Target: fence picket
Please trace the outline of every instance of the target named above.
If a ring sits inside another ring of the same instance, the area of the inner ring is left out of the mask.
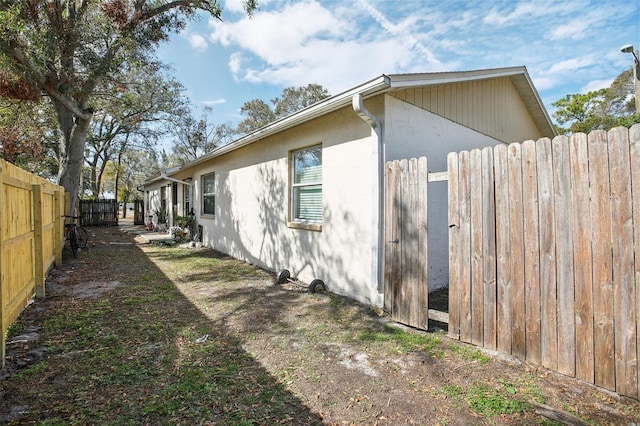
[[[552,146],[554,170],[553,176],[554,194],[554,216],[556,257],[562,261],[556,261],[557,320],[558,356],[558,371],[572,377],[575,373],[575,325],[574,290],[572,226],[573,211],[571,201],[571,161],[569,149],[569,139],[565,136],[560,136],[554,139]]]
[[[538,179],[539,218],[540,264],[540,290],[541,312],[541,353],[542,365],[553,370],[557,370],[557,320],[556,297],[556,275],[555,262],[556,256],[554,234],[554,211],[553,202],[554,198],[553,187],[553,159],[551,149],[551,142],[547,137],[537,140],[536,148]]]
[[[401,195],[401,183],[400,178],[401,174],[400,169],[400,162],[398,161],[393,163],[394,171],[394,179],[393,184],[394,198],[393,196],[395,228],[394,232],[396,240],[399,240],[401,233],[400,225],[402,221],[402,212],[403,212]],[[401,278],[401,272],[399,267],[401,256],[400,249],[401,247],[396,243],[396,247],[392,254],[393,258],[392,281],[394,283],[399,282]],[[391,311],[394,312],[401,297],[401,288],[397,285],[394,284],[392,288],[391,307]]]
[[[428,161],[426,157],[420,157],[417,161],[417,182],[419,186],[416,192],[416,203],[414,211],[417,217],[418,243],[417,275],[418,279],[417,295],[418,311],[416,322],[421,327],[428,328],[428,244],[428,227],[427,221],[428,201],[427,194],[428,172]]]
[[[400,207],[400,229],[399,233],[401,265],[404,265],[405,259],[409,259],[412,254],[409,237],[411,230],[411,225],[409,222],[410,217],[408,214],[409,209],[407,196],[409,193],[409,181],[408,177],[409,161],[404,159],[399,162],[399,179],[400,187],[399,191]],[[402,302],[409,300],[408,295],[409,288],[404,285],[398,285],[398,291],[394,299],[394,305],[393,312],[397,321],[406,324],[410,322],[410,305]],[[402,278],[411,283],[415,278],[412,270],[408,267],[400,273],[408,278]]]
[[[484,329],[484,346],[490,349],[495,349],[497,342],[497,338],[496,299],[497,295],[496,288],[496,238],[495,219],[494,186],[493,148],[487,147],[481,151],[482,161],[482,236],[483,265]]]
[[[595,384],[608,389],[615,389],[615,374],[613,357],[614,349],[613,306],[613,286],[611,250],[611,225],[610,190],[607,136],[604,131],[596,131],[588,134],[588,144],[592,190],[592,246],[593,258],[598,260],[593,262],[593,306],[594,312]]]
[[[630,164],[628,132],[626,128],[618,127],[610,131],[608,135],[609,145],[609,166],[611,178],[612,234],[612,242],[614,289],[615,360],[616,372],[616,392],[626,396],[637,397],[638,386],[637,375],[637,351],[635,311],[634,255],[633,250],[633,223],[632,214]]]
[[[395,198],[396,176],[394,162],[386,162],[385,185],[385,258],[384,283],[391,283],[393,279],[394,268],[395,264],[394,257],[398,245],[394,243],[396,236],[395,224],[397,224],[395,217],[397,210],[395,207]],[[384,309],[390,312],[393,305],[393,286],[389,285],[385,285],[384,290]]]
[[[477,345],[482,345],[484,341],[484,295],[483,283],[482,222],[482,188],[481,177],[482,165],[481,150],[475,149],[470,152],[470,172],[472,176],[476,176],[476,179],[471,179],[470,196],[471,206],[471,228],[475,230],[471,235],[471,285],[472,289],[471,298],[472,330],[471,338],[473,343]]]
[[[511,270],[509,261],[511,253],[510,243],[509,186],[507,168],[507,147],[503,145],[497,145],[494,150],[495,180],[496,249],[497,270],[496,274],[497,280],[497,326],[498,330],[497,345],[497,350],[503,353],[510,354],[512,349],[511,317],[512,313],[510,304],[511,296]]]
[[[459,163],[459,171],[460,175],[459,186],[460,190],[459,194],[460,204],[459,215],[460,213],[460,242],[463,262],[461,267],[460,282],[461,297],[460,304],[460,339],[465,342],[471,342],[472,310],[471,299],[471,199],[470,153],[466,151],[460,152]]]
[[[460,242],[461,228],[460,213],[459,180],[458,153],[450,153],[447,157],[448,170],[449,174],[448,187],[448,200],[449,258],[449,312],[448,335],[453,338],[460,339],[460,303],[459,298],[462,293],[461,277],[462,271],[462,247]]]
[[[576,377],[593,384],[594,378],[594,347],[593,336],[594,330],[593,307],[592,270],[591,229],[591,215],[585,213],[590,211],[589,160],[589,155],[587,147],[587,135],[580,133],[570,136],[571,179],[574,213],[572,223],[575,281],[575,324],[576,358]]]
[[[541,359],[540,344],[540,287],[539,276],[540,272],[539,261],[539,241],[538,237],[539,231],[537,176],[536,157],[536,146],[534,141],[530,140],[523,143],[521,152],[523,173],[523,206],[525,218],[523,222],[524,256],[525,318],[526,360],[539,365]]]
[[[634,247],[640,247],[640,125],[635,125],[629,130],[630,148],[630,162],[632,185],[631,184],[633,205],[633,229]],[[640,292],[637,286],[640,282],[640,250],[636,249],[634,263],[634,274],[636,286],[636,300],[635,300],[637,352],[640,357]],[[638,387],[637,392],[640,399],[640,367],[636,364],[638,371]]]
[[[511,295],[510,293],[511,316],[512,354],[521,359],[525,357],[526,350],[525,341],[525,303],[524,272],[522,266],[524,264],[523,217],[521,149],[521,144],[510,144],[507,149],[507,166],[509,191],[509,199],[510,265]]]

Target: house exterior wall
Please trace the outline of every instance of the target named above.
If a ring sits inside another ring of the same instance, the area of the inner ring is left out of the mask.
[[[394,97],[450,120],[504,142],[509,143],[549,136],[542,133],[535,124],[516,88],[509,77],[482,80],[421,87],[401,90],[393,93]]]
[[[273,271],[287,269],[305,283],[317,278],[324,280],[331,292],[349,296],[369,304],[381,306],[383,302],[381,293],[372,278],[372,246],[374,237],[371,225],[373,144],[377,143],[370,127],[355,114],[351,108],[343,109],[210,160],[189,171],[194,180],[195,195],[194,202],[198,223],[203,226],[203,242],[214,249]],[[323,205],[322,231],[288,227],[290,199],[290,151],[322,143]],[[202,175],[215,172],[216,196],[215,217],[202,215]]]
[[[192,179],[192,201],[197,223],[203,227],[202,241],[205,245],[234,257],[273,271],[287,269],[304,283],[320,277],[331,291],[377,306],[382,306],[384,289],[381,281],[384,217],[380,210],[383,194],[384,161],[424,156],[428,158],[430,171],[445,171],[447,153],[542,137],[515,86],[508,77],[489,80],[405,89],[365,100],[365,107],[382,122],[373,129],[349,107],[330,112],[278,133],[199,162],[171,175],[176,180]],[[323,221],[320,229],[291,226],[290,209],[291,151],[322,144],[322,189]],[[428,185],[429,261],[429,291],[448,286],[448,257],[447,182]],[[215,172],[215,215],[203,215],[203,176]],[[146,186],[150,212],[160,207],[160,187],[165,186],[168,211],[172,200],[168,181],[159,181]],[[183,185],[178,185],[178,212],[183,211]]]
[[[430,172],[447,171],[447,153],[495,145],[501,142],[484,134],[480,133],[391,96],[386,96],[384,136],[385,161],[390,161],[425,156],[428,160],[428,168]],[[447,182],[433,182],[428,185],[428,244],[429,292],[448,286],[448,222],[447,213],[448,199]]]
[[[163,180],[162,181],[158,181],[145,187],[145,195],[144,199],[145,205],[145,211],[147,215],[145,219],[145,223],[149,220],[148,216],[152,214],[154,223],[157,224],[158,222],[156,213],[161,207],[161,194],[162,188],[166,188],[163,190],[168,194],[167,182]]]

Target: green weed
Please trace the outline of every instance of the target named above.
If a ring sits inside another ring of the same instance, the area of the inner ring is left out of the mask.
[[[35,364],[30,365],[20,372],[15,376],[19,379],[23,379],[28,376],[42,374],[47,368],[47,364],[44,360]]]
[[[490,418],[501,415],[510,415],[518,413],[522,413],[531,408],[528,401],[533,400],[544,403],[545,399],[539,387],[534,383],[532,376],[526,376],[512,383],[499,377],[495,383],[485,382],[476,382],[464,388],[458,384],[445,385],[436,393],[444,395],[460,402],[464,401],[472,411],[480,415]]]
[[[449,347],[450,351],[454,353],[464,360],[469,361],[476,361],[480,364],[486,364],[490,358],[486,355],[485,355],[478,349],[469,345],[459,344],[450,344]]]
[[[406,332],[396,327],[385,325],[381,331],[369,330],[358,333],[358,338],[360,341],[379,342],[392,342],[396,344],[401,353],[405,353],[417,350],[423,351],[429,355],[439,354],[435,350],[441,344],[442,340],[439,336],[425,333],[412,333]]]

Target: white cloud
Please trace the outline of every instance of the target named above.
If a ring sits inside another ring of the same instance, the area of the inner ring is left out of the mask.
[[[256,13],[253,18],[243,18],[236,22],[209,21],[213,31],[209,38],[211,42],[242,49],[230,57],[229,66],[236,80],[244,80],[256,84],[264,82],[279,85],[304,85],[312,82],[323,85],[332,93],[384,73],[438,71],[446,69],[452,64],[443,64],[426,45],[431,40],[418,28],[419,20],[413,16],[393,22],[382,13],[363,0],[359,0],[355,7],[338,7],[330,11],[316,0],[308,0],[298,3],[285,5],[282,9]],[[360,24],[365,19],[368,25]]]
[[[226,104],[227,100],[222,98],[221,99],[209,100],[202,101],[202,103],[203,105],[212,107],[216,105]]]
[[[551,74],[558,73],[563,73],[574,72],[579,69],[591,66],[598,62],[591,55],[573,58],[558,62],[554,64],[549,68],[547,72]]]
[[[243,58],[242,59],[242,54],[239,52],[238,52],[231,54],[231,55],[229,59],[229,68],[234,78],[234,79],[238,80],[238,74],[241,70]]]
[[[518,5],[510,12],[500,11],[494,8],[484,19],[485,24],[502,26],[511,25],[517,25],[522,23],[522,20],[534,16],[538,16],[546,13],[547,6],[539,1],[537,2],[529,2],[515,3]]]
[[[413,34],[416,18],[411,16],[400,24],[392,24],[385,16],[372,6],[365,0],[359,0],[359,4],[379,23],[382,28],[388,32],[390,36],[404,40],[407,45],[418,54],[425,56],[428,62],[435,64],[439,64],[440,62],[432,53],[432,52],[423,45]]]
[[[207,49],[207,55],[195,55],[183,46],[178,63],[183,64],[194,59],[216,64],[209,67],[216,70],[215,84],[210,78],[194,91],[204,99],[228,98],[229,102],[219,110],[235,107],[234,97],[259,96],[267,100],[284,87],[319,83],[334,94],[381,74],[465,70],[526,65],[544,101],[552,101],[570,93],[598,88],[630,65],[630,56],[619,53],[620,45],[634,42],[640,9],[636,2],[589,0],[495,0],[491,1],[461,0],[443,2],[427,1],[339,0],[259,0],[259,8],[251,19],[245,15],[241,0],[225,0],[223,20],[209,20],[208,37],[203,39],[194,34],[203,34],[204,26],[190,26],[183,37],[196,49]],[[204,94],[219,86],[215,94]],[[225,63],[229,71],[219,70]],[[231,91],[230,86],[243,89]]]
[[[197,50],[202,51],[206,50],[208,45],[207,41],[206,40],[202,35],[196,34],[190,34],[186,36],[188,40],[190,45]]]
[[[243,12],[244,10],[244,4],[243,0],[226,0],[223,11],[234,12]]]
[[[614,80],[615,79],[603,79],[601,80],[597,80],[591,81],[583,87],[581,88],[580,93],[587,93],[592,91],[596,91],[601,89],[610,87]]]
[[[291,54],[305,47],[310,39],[326,37],[333,38],[338,36],[344,23],[334,17],[330,12],[314,1],[308,1],[286,6],[282,11],[257,12],[253,18],[245,18],[233,23],[210,21],[214,31],[209,38],[214,42],[219,42],[226,46],[233,44],[251,52],[270,64],[282,64],[290,61]]]

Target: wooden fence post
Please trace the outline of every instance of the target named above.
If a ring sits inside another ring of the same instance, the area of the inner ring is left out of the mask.
[[[4,249],[3,245],[4,237],[4,215],[3,208],[0,208],[0,364],[3,369],[5,365],[6,343],[6,330],[5,317],[6,313],[4,308],[5,304],[5,300],[4,293],[5,289],[3,259],[3,255]],[[0,166],[0,207],[5,205],[4,195],[3,172],[1,165]]]
[[[43,249],[43,231],[42,208],[42,190],[41,185],[35,184],[32,187],[33,224],[34,234],[34,272],[36,297],[45,298],[45,281],[44,272]]]
[[[62,254],[64,239],[63,241],[64,223],[62,216],[63,208],[62,202],[64,204],[65,197],[63,192],[62,195],[60,189],[56,189],[54,196],[54,242],[55,264],[58,269],[62,266]]]

